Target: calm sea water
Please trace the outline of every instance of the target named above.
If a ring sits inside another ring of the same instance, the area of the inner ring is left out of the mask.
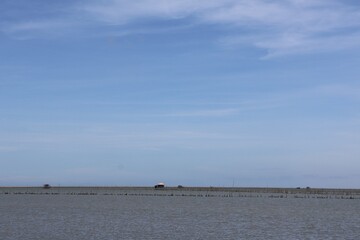
[[[96,195],[92,196],[70,195],[0,195],[0,239],[4,240],[61,239],[104,239],[108,240],[115,239],[360,239],[360,200],[320,199],[298,199],[290,198],[286,199],[258,198],[221,198],[161,196],[112,196]]]

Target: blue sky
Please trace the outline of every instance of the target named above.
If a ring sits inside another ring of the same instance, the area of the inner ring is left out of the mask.
[[[357,1],[321,0],[253,0],[206,0],[192,1],[148,0],[48,1],[4,0],[0,5],[0,185],[39,185],[45,183],[56,185],[150,185],[162,181],[169,185],[214,186],[268,186],[291,187],[303,186],[359,188],[360,173],[360,5]]]

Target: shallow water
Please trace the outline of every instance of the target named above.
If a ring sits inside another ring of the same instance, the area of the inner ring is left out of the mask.
[[[360,200],[321,199],[271,198],[216,198],[169,196],[129,196],[105,195],[0,195],[0,239],[6,240],[25,239],[132,239],[359,239],[360,233]]]

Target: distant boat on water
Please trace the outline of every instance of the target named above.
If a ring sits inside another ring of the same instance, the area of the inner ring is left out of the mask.
[[[165,184],[161,182],[161,183],[156,184],[154,187],[155,189],[164,188],[165,186]]]

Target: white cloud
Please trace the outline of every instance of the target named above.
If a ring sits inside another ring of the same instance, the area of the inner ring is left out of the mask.
[[[7,152],[14,152],[18,150],[18,148],[14,146],[1,146],[0,144],[0,153]]]
[[[178,112],[167,114],[166,115],[166,116],[183,117],[219,117],[233,115],[237,113],[238,113],[238,109],[234,109],[230,108],[231,109],[220,109],[202,110],[190,111],[182,112]]]
[[[27,38],[31,33],[48,32],[58,34],[62,32],[68,33],[69,29],[77,29],[96,24],[111,26],[125,25],[133,21],[145,21],[149,19],[165,20],[188,19],[197,24],[225,26],[228,30],[228,36],[218,35],[221,44],[233,46],[250,45],[268,51],[266,57],[272,57],[282,55],[307,53],[349,49],[359,47],[360,32],[356,30],[360,28],[360,7],[338,0],[232,0],[183,0],[179,1],[173,0],[100,0],[75,3],[72,9],[62,15],[46,19],[28,19],[18,22],[0,23],[1,30],[18,38]],[[127,31],[133,32],[135,30],[127,29]]]
[[[71,19],[44,19],[40,20],[36,20],[22,21],[4,24],[0,27],[0,31],[8,35],[9,35],[18,40],[24,40],[38,38],[52,38],[62,36],[66,36],[70,33],[74,32],[74,30],[84,26],[84,25]]]
[[[221,1],[217,0],[200,0],[196,1],[186,0],[179,1],[157,0],[141,0],[137,1],[119,0],[112,0],[110,1],[96,1],[92,4],[85,6],[83,9],[99,19],[100,20],[113,24],[123,24],[126,22],[140,18],[150,18],[148,17],[171,19],[182,18],[214,8],[221,7],[225,4],[233,2],[230,0],[225,0]]]
[[[268,51],[267,57],[282,55],[334,50],[358,47],[360,34],[352,29],[360,27],[360,12],[358,7],[346,5],[340,1],[332,0],[281,0],[277,1],[259,0],[246,1],[242,0],[230,0],[190,1],[186,0],[180,1],[173,1],[143,0],[137,1],[113,0],[88,6],[83,8],[99,20],[112,24],[124,24],[130,21],[149,18],[168,19],[192,17],[199,23],[208,24],[221,24],[233,27],[234,32],[246,28],[252,32],[238,37],[235,33],[229,37],[219,36],[225,38],[219,42],[232,45],[249,44]]]
[[[24,31],[41,30],[61,26],[64,24],[62,22],[45,20],[47,21],[34,21],[22,22],[8,26],[7,31],[11,32]]]

